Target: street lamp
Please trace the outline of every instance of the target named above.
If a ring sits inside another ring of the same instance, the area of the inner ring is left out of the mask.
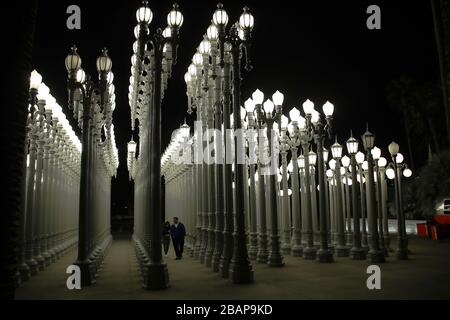
[[[374,147],[371,152],[374,161],[375,181],[376,198],[377,204],[378,220],[379,234],[380,238],[379,242],[380,244],[380,250],[384,252],[385,256],[388,256],[388,251],[385,244],[383,233],[383,225],[384,225],[383,221],[385,212],[383,208],[383,198],[382,191],[383,187],[381,181],[381,174],[379,164],[381,157],[382,153],[380,148]]]
[[[90,246],[90,238],[89,227],[91,220],[93,209],[92,196],[94,188],[92,178],[95,174],[95,169],[92,160],[97,151],[97,145],[96,140],[98,136],[97,131],[99,129],[97,121],[99,113],[104,114],[105,120],[111,112],[109,97],[109,86],[112,80],[110,74],[112,66],[112,62],[107,53],[106,48],[102,50],[102,54],[97,58],[96,65],[100,80],[97,84],[84,72],[79,72],[81,65],[81,59],[77,52],[77,48],[74,45],[65,60],[65,65],[68,72],[69,108],[74,108],[74,98],[78,104],[78,101],[82,101],[82,146],[81,157],[80,192],[79,219],[79,235],[78,256],[75,264],[79,266],[81,270],[81,281],[82,285],[89,285],[95,283],[95,267],[93,267],[97,262],[90,261],[92,254]],[[99,95],[100,109],[97,109],[95,102]],[[76,111],[75,117],[79,116]]]
[[[397,259],[402,260],[408,260],[408,240],[406,232],[406,225],[405,216],[403,210],[402,198],[401,191],[401,173],[402,169],[404,169],[403,173],[405,177],[409,177],[412,175],[412,171],[406,167],[403,163],[403,155],[399,153],[399,145],[393,141],[388,148],[392,158],[392,166],[394,172],[389,174],[387,178],[394,178],[395,194],[397,212],[398,234],[397,246],[396,255]]]
[[[361,214],[361,207],[358,206],[358,198],[359,196],[363,197],[363,194],[358,195],[358,186],[356,186],[357,179],[357,156],[358,154],[359,142],[354,138],[352,132],[350,137],[346,144],[347,146],[347,150],[350,155],[351,161],[351,172],[353,185],[352,186],[352,202],[353,224],[353,244],[351,249],[350,254],[353,260],[364,260],[366,257],[366,253],[361,244],[361,240],[362,240],[360,224]],[[360,180],[360,186],[363,184]],[[358,156],[359,158],[362,156]],[[360,161],[362,159],[358,159]]]
[[[369,260],[373,263],[380,263],[385,262],[385,258],[384,253],[380,250],[378,229],[377,222],[377,213],[375,201],[374,178],[374,160],[372,154],[372,150],[374,147],[375,136],[367,129],[366,132],[363,134],[362,139],[367,159],[367,174],[366,178],[367,188],[367,208],[369,228],[369,250],[368,254]]]
[[[258,164],[257,175],[258,179],[257,184],[258,191],[259,217],[259,237],[257,257],[257,263],[267,263],[269,254],[268,245],[267,223],[266,214],[266,200],[265,193],[266,187],[265,182],[266,174],[265,170],[266,170],[265,164],[262,160],[264,146],[259,145],[258,152]],[[259,128],[258,135],[260,143],[265,142],[264,138],[266,137],[264,127],[266,127],[262,119],[258,116],[258,112],[256,112],[256,117],[255,128]],[[252,95],[252,99],[255,105],[255,110],[261,109],[264,99],[264,93],[257,88]]]
[[[268,265],[272,267],[279,267],[284,266],[283,258],[280,251],[278,228],[277,192],[276,170],[278,167],[278,154],[275,149],[274,140],[277,138],[276,133],[273,128],[275,123],[281,122],[281,105],[275,109],[274,103],[270,100],[266,100],[264,103],[262,108],[261,104],[257,104],[256,108],[258,119],[261,121],[260,126],[260,130],[263,129],[262,122],[264,122],[267,129],[268,148],[270,160],[269,177],[269,189],[270,195],[269,199],[271,214],[271,244],[268,259]]]
[[[351,215],[350,192],[350,188],[353,181],[349,177],[349,170],[351,159],[347,156],[343,156],[341,160],[342,167],[341,168],[343,175],[344,192],[345,196],[345,210],[344,219],[345,217],[346,230],[345,234],[346,238],[346,243],[347,247],[352,248],[352,230]]]
[[[336,193],[336,206],[335,210],[336,224],[336,231],[337,245],[335,251],[338,257],[345,257],[349,256],[349,248],[346,246],[345,231],[344,217],[342,201],[343,201],[342,190],[341,164],[342,150],[342,146],[338,143],[336,138],[335,144],[332,145],[331,150],[333,157],[335,161],[335,167]]]
[[[176,2],[167,16],[167,27],[164,32],[159,28],[153,33],[148,29],[153,17],[152,11],[145,0],[142,6],[136,11],[136,17],[138,24],[135,29],[135,35],[137,42],[136,51],[132,58],[132,74],[129,93],[132,121],[132,128],[134,128],[134,122],[138,117],[140,126],[139,135],[141,145],[139,159],[138,185],[142,184],[141,180],[148,181],[148,188],[143,189],[143,194],[137,194],[143,199],[141,205],[134,208],[138,210],[138,215],[148,215],[148,221],[145,225],[142,237],[149,239],[135,239],[139,242],[144,241],[147,247],[148,259],[143,262],[143,269],[144,287],[148,289],[163,289],[169,287],[169,280],[167,267],[162,258],[161,241],[162,234],[161,229],[162,210],[161,195],[161,105],[163,97],[163,92],[166,88],[167,82],[171,75],[172,65],[176,65],[179,36],[179,30],[183,23],[183,17]],[[140,247],[139,243],[135,244]]]
[[[298,148],[301,143],[299,136],[299,132],[298,128],[299,124],[305,118],[302,118],[299,110],[295,107],[289,112],[289,116],[292,122],[288,127],[289,137],[288,142],[290,146],[292,159],[289,166],[291,174],[292,202],[292,210],[293,230],[291,242],[292,243],[291,250],[291,254],[298,257],[303,255],[303,248],[301,242],[302,235],[301,230],[301,210],[300,212],[299,183]],[[304,127],[304,124],[300,125]]]
[[[228,16],[221,3],[219,3],[213,17],[213,21],[218,30],[218,44],[220,48],[219,54],[221,67],[225,66],[224,53],[226,44],[228,44],[232,61],[233,109],[233,115],[234,129],[239,130],[242,126],[242,119],[240,119],[241,96],[240,92],[241,82],[241,57],[245,54],[246,63],[244,68],[248,71],[251,71],[250,54],[251,31],[254,25],[254,19],[247,7],[244,7],[243,11],[237,23],[233,24],[227,33],[226,27],[228,20]],[[236,151],[236,155],[234,159],[235,175],[234,183],[235,181],[234,195],[236,203],[236,220],[234,238],[234,248],[230,266],[230,277],[233,283],[249,283],[253,282],[253,270],[250,262],[248,258],[246,243],[244,201],[244,171],[245,165],[244,160],[239,158],[243,156],[244,137],[238,134],[234,140],[232,149]],[[223,116],[225,120],[229,115],[228,110],[224,110]],[[225,122],[224,123],[226,131],[228,128]],[[239,29],[243,35],[239,36]]]
[[[255,260],[257,259],[258,249],[258,240],[257,219],[258,221],[256,202],[257,202],[256,191],[256,185],[257,181],[256,176],[257,175],[255,166],[256,166],[255,160],[258,159],[256,154],[257,148],[257,138],[256,129],[257,125],[254,118],[255,102],[249,97],[244,104],[246,112],[248,124],[249,133],[253,134],[248,136],[249,146],[249,158],[250,162],[249,164],[250,186],[249,195],[251,220],[250,233],[250,238],[249,255],[250,259]]]
[[[290,205],[290,201],[288,193],[288,182],[289,178],[287,156],[290,147],[288,142],[289,140],[287,133],[289,120],[286,116],[282,115],[281,118],[281,140],[280,151],[282,167],[281,166],[280,170],[282,177],[282,183],[280,189],[281,193],[280,198],[281,196],[282,219],[283,231],[282,247],[281,248],[283,254],[291,254],[291,248]],[[277,105],[281,105],[284,98],[282,94],[278,91],[272,96]]]

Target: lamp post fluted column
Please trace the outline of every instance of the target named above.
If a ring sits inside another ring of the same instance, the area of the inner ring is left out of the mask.
[[[385,258],[384,253],[380,250],[378,229],[377,222],[377,212],[375,200],[375,195],[374,168],[374,162],[371,151],[374,147],[374,142],[375,138],[373,134],[368,131],[368,128],[362,137],[364,148],[366,152],[367,162],[368,167],[366,180],[368,193],[367,196],[367,208],[369,227],[369,236],[370,236],[368,257],[371,263],[380,263],[385,262]]]
[[[336,232],[337,244],[335,250],[338,257],[349,257],[349,249],[346,245],[345,229],[345,225],[343,209],[342,181],[341,170],[341,163],[342,147],[337,141],[331,148],[336,165],[335,170],[336,192],[336,205],[335,209],[336,225]]]
[[[324,147],[323,149],[324,131],[323,125],[319,120],[319,123],[315,125],[316,129],[315,140],[317,147],[318,172],[319,180],[319,206],[320,228],[320,247],[317,253],[317,258],[319,262],[324,263],[328,263],[333,262],[333,256],[332,252],[329,247],[328,238],[329,231],[328,224],[330,212],[326,209],[330,207],[326,203],[327,199],[326,195],[328,191],[325,172],[325,158],[323,153]],[[331,123],[331,117],[328,122]]]
[[[244,195],[244,183],[245,157],[244,152],[245,142],[242,132],[235,135],[234,142],[235,157],[234,161],[235,169],[235,175],[234,179],[235,183],[234,195],[236,203],[236,209],[234,241],[234,245],[233,256],[231,260],[230,271],[230,277],[233,283],[249,283],[253,282],[253,271],[252,266],[248,257],[245,226]],[[233,100],[234,130],[239,131],[242,127],[242,119],[240,119],[241,93],[240,94],[241,81],[240,62],[241,44],[237,32],[237,28],[233,27],[231,30],[232,44],[231,51],[233,67]]]
[[[257,212],[256,179],[255,180],[256,171],[255,164],[258,158],[256,154],[257,148],[257,133],[255,129],[254,109],[255,107],[254,102],[250,99],[245,102],[247,114],[249,133],[248,137],[249,155],[249,178],[250,182],[249,189],[250,216],[251,220],[250,231],[250,237],[249,256],[251,260],[257,260],[258,247]]]
[[[291,242],[291,252],[292,256],[297,257],[302,256],[303,252],[303,248],[301,242],[301,213],[300,209],[299,186],[299,179],[298,170],[299,172],[298,163],[298,148],[295,144],[291,147],[292,163],[291,183],[292,185],[292,210],[293,230]]]
[[[215,175],[216,209],[216,213],[215,245],[212,264],[212,269],[215,273],[220,271],[220,261],[224,246],[224,238],[223,233],[224,229],[225,207],[224,184],[224,136],[222,130],[223,115],[222,110],[222,104],[220,100],[220,94],[222,90],[222,77],[221,72],[217,65],[218,59],[217,41],[214,39],[210,39],[211,43],[212,66],[214,82],[214,91],[215,131],[214,139],[216,148],[215,151]]]
[[[231,85],[230,81],[231,65],[231,56],[227,45],[223,58],[223,121],[225,145],[224,185],[225,197],[225,222],[223,234],[224,242],[224,246],[220,262],[220,270],[222,277],[227,278],[229,277],[229,267],[232,255],[233,255],[233,234],[234,230],[233,205],[233,192],[232,185],[233,181],[232,172],[232,165],[230,162],[232,155],[229,135],[231,127],[230,119]]]
[[[363,260],[366,258],[366,254],[365,250],[361,247],[361,234],[360,223],[361,215],[360,208],[358,200],[359,196],[359,186],[356,185],[357,179],[357,165],[356,156],[358,149],[359,142],[351,135],[350,139],[347,142],[347,150],[350,155],[351,163],[350,162],[351,170],[351,174],[352,186],[351,190],[352,200],[353,227],[353,238],[352,247],[350,251],[351,258],[354,260]]]
[[[283,232],[282,253],[285,255],[289,255],[291,252],[291,238],[290,215],[290,201],[288,191],[288,170],[287,155],[289,148],[287,141],[286,129],[282,129],[282,136],[281,149],[280,156],[281,154],[282,172],[282,212]]]
[[[152,19],[152,12],[144,0],[144,5],[138,9],[136,17],[139,23],[138,31],[138,40],[139,56],[141,60],[145,60],[144,53],[147,46],[152,48],[153,57],[151,61],[152,67],[150,71],[152,81],[147,84],[146,92],[150,93],[145,122],[147,126],[145,133],[149,146],[146,151],[144,169],[149,176],[149,184],[144,196],[144,208],[150,208],[149,216],[150,232],[148,251],[148,262],[143,265],[144,287],[148,289],[164,289],[169,287],[169,277],[166,263],[163,261],[161,244],[162,232],[162,208],[161,147],[161,112],[163,93],[167,85],[167,81],[171,74],[172,64],[176,65],[179,34],[179,29],[183,23],[183,17],[176,2],[167,16],[168,27],[163,31],[158,28],[154,34],[150,34],[148,27]]]
[[[365,182],[363,166],[364,161],[365,157],[362,152],[358,152],[355,157],[358,165],[359,186],[360,196],[360,204],[361,222],[362,236],[362,240],[361,244],[363,249],[367,254],[368,251],[368,244],[366,216],[367,211],[366,202]]]
[[[397,227],[398,231],[396,255],[397,259],[402,260],[408,260],[408,240],[406,232],[405,216],[404,216],[402,199],[401,188],[401,171],[402,167],[403,157],[399,152],[399,145],[393,141],[389,146],[389,151],[391,155],[392,159],[392,164],[394,172],[393,177],[394,183],[395,195],[397,214]]]

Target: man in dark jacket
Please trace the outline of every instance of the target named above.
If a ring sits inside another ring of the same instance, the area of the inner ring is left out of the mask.
[[[183,250],[184,246],[184,240],[186,232],[185,229],[184,225],[180,222],[179,223],[178,217],[174,217],[173,219],[173,223],[171,227],[171,232],[172,241],[173,243],[176,256],[176,260],[180,260],[182,257]]]

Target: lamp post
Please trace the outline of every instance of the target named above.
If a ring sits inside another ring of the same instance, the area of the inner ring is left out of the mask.
[[[109,85],[112,83],[111,76],[112,61],[107,54],[107,50],[103,49],[102,54],[96,61],[97,70],[100,76],[100,80],[98,84],[94,83],[89,76],[84,73],[81,68],[81,59],[77,52],[77,48],[73,45],[71,53],[65,58],[65,65],[68,72],[69,107],[77,106],[76,94],[80,94],[80,100],[82,100],[82,143],[81,162],[80,185],[79,224],[79,232],[78,255],[75,264],[79,266],[81,270],[81,284],[85,286],[95,283],[95,267],[93,263],[90,259],[90,218],[93,214],[93,208],[92,197],[93,191],[92,180],[95,170],[92,166],[95,149],[94,130],[95,125],[94,120],[95,112],[94,108],[98,94],[100,97],[100,104],[103,112],[107,113],[108,104],[106,102],[109,92]]]
[[[303,248],[303,257],[307,260],[314,260],[316,257],[316,249],[314,246],[314,238],[312,216],[311,185],[309,155],[310,144],[313,138],[313,135],[311,131],[311,121],[314,110],[314,104],[309,100],[303,103],[303,109],[306,116],[306,120],[300,123],[305,126],[299,128],[300,130],[300,139],[304,157],[304,180],[305,204],[306,215],[304,221],[302,233],[306,239],[306,247]]]
[[[301,223],[300,198],[299,197],[299,178],[298,155],[298,148],[300,144],[298,124],[299,120],[305,118],[302,118],[298,109],[294,107],[289,113],[289,116],[292,122],[288,125],[289,138],[288,142],[291,149],[291,153],[292,159],[288,167],[289,171],[291,172],[292,196],[292,210],[293,230],[291,242],[291,254],[296,257],[299,257],[303,255],[303,249],[301,241],[302,240]]]
[[[350,154],[351,163],[352,195],[352,202],[353,224],[353,244],[350,253],[352,260],[362,260],[366,259],[366,253],[361,244],[362,239],[360,226],[361,212],[361,208],[358,204],[358,198],[361,194],[358,194],[358,186],[356,185],[357,179],[357,161],[356,156],[358,153],[359,142],[351,135],[349,139],[346,144],[348,153]],[[362,185],[362,180],[359,184]]]
[[[211,67],[211,79],[214,96],[212,106],[214,114],[214,123],[215,133],[214,137],[215,149],[215,162],[214,166],[215,178],[215,228],[214,232],[215,240],[214,242],[215,246],[212,259],[212,268],[214,272],[220,272],[220,259],[223,252],[224,242],[223,234],[224,228],[225,207],[224,186],[223,146],[224,146],[222,131],[222,107],[220,99],[222,90],[222,80],[224,80],[219,67],[220,60],[218,42],[219,32],[217,27],[212,23],[208,28],[206,34],[210,43]]]
[[[282,211],[283,237],[282,245],[281,249],[283,254],[288,255],[291,253],[291,246],[290,205],[290,201],[288,191],[288,181],[289,177],[288,172],[288,168],[287,155],[290,148],[288,142],[288,138],[287,134],[289,119],[283,115],[281,117],[281,143],[280,147],[281,151],[281,158],[282,166],[280,170],[282,175],[281,195]]]
[[[271,238],[270,249],[268,259],[268,265],[272,267],[280,267],[284,265],[283,258],[280,251],[280,247],[278,230],[277,189],[277,180],[278,157],[278,153],[275,149],[274,140],[278,137],[274,136],[275,131],[273,130],[274,124],[280,122],[281,118],[281,108],[282,98],[281,101],[277,101],[278,105],[275,111],[275,104],[270,100],[266,100],[263,105],[263,109],[259,103],[256,107],[258,118],[265,123],[267,130],[268,148],[270,160],[270,168],[265,168],[271,171],[267,172],[269,175],[269,190],[270,194],[269,199],[271,214],[271,231],[270,240]]]
[[[380,171],[378,163],[381,157],[381,151],[378,147],[374,147],[371,152],[374,162],[375,180],[376,198],[377,202],[378,222],[378,226],[380,241],[379,239],[380,246],[380,250],[388,257],[388,251],[385,246],[383,232],[383,215],[382,192],[382,188]]]
[[[349,249],[346,245],[345,232],[345,228],[343,208],[342,201],[343,201],[342,192],[341,160],[342,154],[342,146],[338,143],[336,138],[335,144],[331,148],[332,154],[336,164],[335,170],[336,190],[336,205],[335,209],[336,225],[337,229],[336,230],[337,245],[335,249],[336,253],[338,257],[345,257],[349,256]]]
[[[365,161],[365,155],[359,150],[355,156],[358,167],[358,179],[360,190],[360,204],[362,236],[362,240],[361,245],[364,250],[368,252],[367,228],[366,219],[366,194],[364,185],[365,181],[363,170],[363,164]]]
[[[229,43],[232,62],[233,106],[233,122],[235,131],[241,131],[242,123],[240,108],[241,106],[241,95],[240,91],[241,83],[241,58],[245,52],[246,61],[245,70],[251,71],[250,54],[251,34],[254,24],[254,18],[247,7],[244,8],[238,22],[232,25],[230,29],[226,31],[226,26],[228,21],[228,17],[220,2],[213,16],[213,21],[218,29],[219,36],[218,40],[220,48],[220,52],[221,66],[224,67],[224,55],[225,43]],[[233,283],[249,283],[253,282],[253,270],[248,257],[246,242],[244,202],[243,196],[244,194],[244,178],[245,158],[243,155],[245,144],[244,138],[242,134],[236,134],[231,148],[236,151],[234,161],[235,172],[234,181],[235,183],[234,196],[236,203],[235,213],[236,212],[234,236],[234,247],[230,267],[230,277]],[[224,112],[224,119],[230,115]],[[229,144],[225,147],[229,150]]]
[[[325,137],[330,138],[332,130],[332,118],[334,111],[334,105],[327,101],[322,108],[323,113],[325,117],[325,123],[319,113],[315,113],[316,116],[312,119],[314,130],[314,140],[317,147],[317,152],[319,188],[319,209],[320,231],[320,247],[317,256],[318,261],[322,263],[328,263],[333,261],[333,254],[329,247],[328,237],[329,235],[329,226],[330,212],[327,199],[327,178],[325,172],[326,165],[325,164],[328,158],[328,152],[324,147],[324,141]]]
[[[389,225],[388,218],[387,197],[388,199],[387,191],[386,172],[387,160],[382,156],[378,161],[378,165],[380,184],[380,190],[381,196],[380,194],[381,207],[382,219],[380,231],[380,237],[382,236],[384,241],[384,245],[387,253],[394,250],[390,249],[390,244]]]
[[[310,150],[308,154],[310,166],[309,171],[310,171],[311,189],[312,212],[312,218],[313,234],[314,246],[319,243],[318,235],[319,237],[319,222],[317,202],[317,194],[316,171],[317,155],[314,151]]]
[[[161,191],[161,106],[163,94],[167,81],[171,74],[172,65],[176,64],[179,35],[179,30],[183,23],[183,17],[177,4],[174,4],[172,9],[167,16],[168,27],[163,31],[157,28],[155,33],[150,32],[149,28],[153,15],[145,0],[142,7],[137,10],[136,16],[138,23],[135,35],[138,41],[137,54],[139,60],[137,68],[138,75],[142,77],[141,68],[147,68],[146,72],[150,79],[146,81],[147,87],[143,90],[150,95],[150,100],[144,101],[146,112],[144,122],[146,127],[140,132],[149,145],[145,150],[144,161],[142,170],[148,175],[144,178],[149,180],[145,190],[143,206],[144,214],[148,214],[150,230],[146,233],[150,234],[148,250],[148,262],[144,266],[144,288],[149,289],[163,289],[169,287],[169,280],[167,267],[162,257],[161,242],[162,233],[161,228],[162,214]],[[131,103],[133,109],[134,103],[133,98]],[[150,66],[147,65],[150,60]]]
[[[255,128],[259,129],[258,134],[259,143],[258,154],[258,162],[257,175],[258,179],[257,184],[259,215],[258,219],[259,223],[259,235],[258,242],[257,263],[267,263],[269,254],[268,247],[267,221],[266,214],[266,196],[265,192],[266,188],[265,179],[266,176],[265,171],[265,163],[262,159],[265,149],[265,145],[261,145],[265,142],[264,129],[265,125],[263,121],[260,117],[256,117]],[[256,110],[261,109],[265,95],[258,89],[252,93],[252,101],[254,102]],[[258,112],[256,112],[256,116],[258,116]]]
[[[408,240],[406,232],[405,216],[403,210],[401,190],[401,170],[404,169],[404,176],[410,177],[412,174],[411,170],[407,169],[403,164],[404,157],[399,152],[399,145],[393,141],[389,146],[389,151],[392,157],[392,163],[394,174],[390,173],[391,178],[394,177],[394,181],[396,200],[398,230],[397,248],[396,253],[397,259],[402,260],[408,260]]]
[[[257,148],[257,142],[256,123],[254,117],[255,103],[250,97],[244,104],[246,109],[249,133],[248,137],[249,153],[249,164],[250,186],[249,195],[251,220],[250,233],[250,239],[249,256],[251,260],[256,260],[258,252],[258,247],[257,212],[258,214],[256,204],[257,200],[256,193],[256,170],[255,165],[258,158],[256,154]]]
[[[377,213],[375,201],[374,178],[374,162],[371,151],[374,147],[375,136],[369,132],[368,127],[366,131],[363,135],[362,139],[365,151],[366,151],[367,163],[368,167],[366,180],[367,186],[367,208],[369,227],[369,236],[370,236],[368,257],[371,263],[380,263],[385,262],[385,258],[384,253],[380,250],[379,241],[378,229],[377,224]]]
[[[345,213],[344,218],[345,216],[346,230],[345,234],[346,236],[346,243],[347,247],[352,248],[352,216],[350,198],[350,187],[353,182],[349,177],[349,169],[351,160],[348,156],[344,156],[341,160],[342,168],[340,169],[344,172],[344,176],[343,180],[344,182],[345,204]]]

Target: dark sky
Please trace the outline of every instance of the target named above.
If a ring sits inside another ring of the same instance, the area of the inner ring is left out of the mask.
[[[281,1],[234,1],[222,1],[232,23],[237,20],[245,4],[249,7],[255,18],[255,24],[252,49],[253,71],[243,74],[243,102],[258,87],[268,96],[278,89],[285,94],[285,114],[294,106],[300,108],[303,101],[309,98],[320,107],[327,99],[335,104],[335,129],[342,144],[348,137],[351,128],[358,135],[363,133],[367,120],[371,129],[377,136],[377,143],[386,154],[388,143],[396,139],[406,152],[401,117],[386,103],[386,87],[390,80],[401,75],[406,75],[421,81],[437,79],[438,68],[430,6],[429,1]],[[33,65],[43,76],[52,93],[62,105],[67,101],[65,58],[72,44],[76,44],[83,61],[83,69],[96,77],[95,61],[102,48],[106,46],[113,61],[117,106],[113,116],[121,162],[117,179],[113,180],[113,206],[115,210],[124,208],[130,196],[126,160],[126,144],[130,138],[130,112],[127,98],[136,10],[141,1],[64,1],[40,1],[34,49]],[[163,146],[169,141],[171,131],[178,127],[186,116],[191,124],[194,118],[187,116],[185,88],[183,76],[198,45],[211,20],[217,1],[188,0],[178,2],[184,15],[178,58],[163,105]],[[170,1],[149,1],[154,15],[151,27],[166,27],[166,16],[172,6]],[[372,4],[380,5],[382,14],[382,29],[373,31],[366,28],[366,8]],[[82,30],[67,30],[66,25],[66,8],[72,4],[80,5]],[[423,161],[424,155],[417,155],[417,162]]]

